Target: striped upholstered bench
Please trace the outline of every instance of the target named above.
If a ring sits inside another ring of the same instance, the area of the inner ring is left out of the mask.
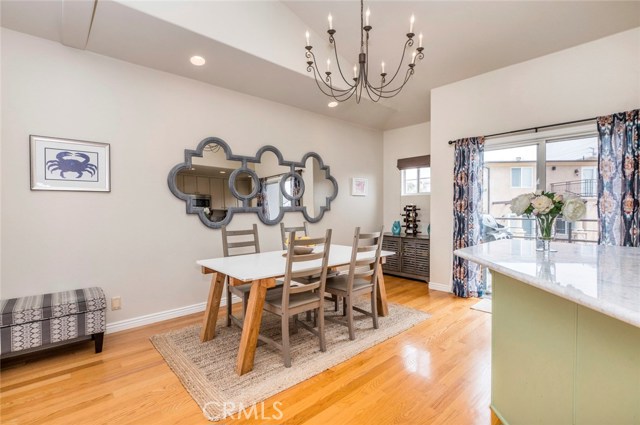
[[[0,354],[3,355],[70,340],[91,335],[95,342],[95,353],[102,352],[103,337],[106,326],[106,301],[103,289],[96,287],[47,294],[0,300]]]

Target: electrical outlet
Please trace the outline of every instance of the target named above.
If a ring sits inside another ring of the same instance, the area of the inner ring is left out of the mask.
[[[111,310],[120,310],[122,306],[121,305],[121,297],[119,296],[115,297],[114,296],[111,300]]]

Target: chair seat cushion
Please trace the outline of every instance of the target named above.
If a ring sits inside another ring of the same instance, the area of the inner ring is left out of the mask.
[[[302,293],[289,294],[289,308],[294,308],[302,305],[311,303],[320,300],[320,295],[316,292],[302,292]],[[267,292],[265,302],[274,306],[278,308],[282,308],[282,288],[278,288]]]
[[[326,285],[326,290],[332,289],[340,291],[347,292],[348,275],[339,275],[327,280]],[[356,278],[353,284],[353,290],[356,291],[361,290],[366,288],[370,288],[373,286],[370,281],[364,279],[360,279]]]
[[[72,315],[76,315],[93,311],[106,310],[106,299],[103,290],[97,287],[82,289],[8,299],[0,300],[0,327],[4,327],[35,322]]]

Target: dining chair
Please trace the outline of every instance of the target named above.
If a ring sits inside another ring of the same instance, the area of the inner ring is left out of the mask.
[[[268,292],[265,299],[264,310],[281,317],[281,324],[282,342],[279,343],[261,334],[258,335],[259,340],[273,346],[281,351],[285,367],[291,367],[290,335],[289,324],[291,318],[293,318],[293,331],[297,332],[300,325],[318,337],[321,351],[326,351],[324,316],[324,289],[326,280],[332,230],[328,229],[324,238],[316,238],[304,240],[295,240],[293,231],[289,233],[290,241],[287,251],[286,269],[282,287]],[[298,320],[298,314],[311,311],[315,312],[315,321],[317,329],[306,323]],[[296,248],[312,244],[317,247],[313,252],[304,254],[296,254]],[[297,283],[298,279],[304,279],[304,283]],[[312,267],[302,271],[296,271],[310,266]]]
[[[299,232],[304,233],[304,236],[308,236],[308,226],[306,221],[301,225],[303,226],[298,226],[286,227],[284,223],[280,222],[281,235],[282,245],[282,249],[285,250],[287,249],[286,241],[288,236],[290,232],[294,232],[295,235]]]
[[[260,252],[260,247],[257,227],[254,223],[252,229],[229,231],[224,225],[221,229],[222,231],[223,253],[224,257],[252,254]],[[244,316],[246,312],[251,287],[251,283],[236,286],[232,286],[227,280],[227,326],[231,326],[232,322],[242,328]],[[232,298],[233,294],[242,299],[243,319],[236,318],[232,313]]]
[[[369,233],[360,233],[360,227],[356,227],[353,239],[351,259],[348,273],[335,276],[328,279],[325,288],[326,292],[343,298],[343,315],[346,315],[350,341],[355,339],[354,319],[353,314],[354,310],[372,317],[374,329],[378,329],[377,295],[378,275],[378,265],[380,257],[383,234],[383,227],[379,232]],[[370,295],[371,303],[371,313],[354,305],[354,299],[365,294]],[[374,253],[366,259],[358,259],[359,253]],[[328,319],[337,323],[344,324],[344,322]]]
[[[287,227],[284,223],[280,223],[281,234],[282,244],[283,249],[286,250],[287,246],[286,242],[290,232],[294,232],[294,234],[298,235],[298,232],[302,232],[304,236],[308,236],[308,224],[305,220],[301,226],[295,226]],[[338,311],[339,307],[340,297],[333,295],[329,300],[334,303],[334,311]],[[340,273],[336,270],[329,270],[327,276],[331,277]],[[310,317],[310,311],[307,315],[308,320]]]

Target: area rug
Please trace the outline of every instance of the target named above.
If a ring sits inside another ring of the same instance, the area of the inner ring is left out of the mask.
[[[487,298],[483,299],[479,302],[473,305],[471,308],[472,309],[488,313],[492,313],[492,300],[490,299],[485,299]]]
[[[199,337],[201,325],[197,325],[153,336],[151,341],[200,407],[208,420],[217,421],[246,409],[280,392],[353,357],[359,353],[404,331],[429,318],[430,314],[389,302],[389,316],[379,318],[379,329],[373,329],[372,318],[355,312],[356,338],[353,342],[348,339],[348,327],[325,320],[327,352],[320,352],[318,338],[300,326],[297,334],[291,334],[292,367],[285,369],[280,353],[268,345],[259,343],[256,352],[254,370],[240,377],[234,372],[241,333],[238,327],[225,327],[226,321],[219,319],[215,339],[201,344]],[[260,332],[278,341],[281,340],[279,317],[265,312]],[[327,304],[326,315],[347,323],[341,312],[333,312],[332,304]],[[358,306],[367,309],[370,304],[366,302]]]

